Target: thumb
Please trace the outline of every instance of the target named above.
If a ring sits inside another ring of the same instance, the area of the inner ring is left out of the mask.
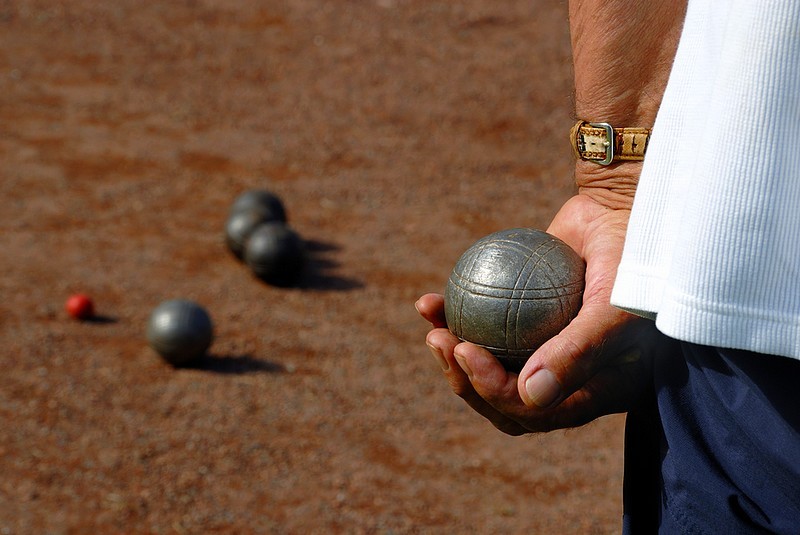
[[[611,306],[586,303],[580,312],[565,329],[544,344],[532,355],[519,375],[518,386],[520,397],[526,405],[547,408],[558,404],[581,388],[604,367],[636,360],[641,356],[633,337],[625,334],[636,318]]]

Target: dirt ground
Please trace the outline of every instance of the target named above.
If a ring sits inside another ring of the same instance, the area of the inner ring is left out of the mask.
[[[571,67],[565,3],[525,0],[286,0],[280,1],[0,0],[0,296],[0,534],[143,533],[614,533],[620,530],[623,416],[607,417],[578,430],[515,438],[500,434],[453,395],[423,342],[428,327],[412,306],[421,293],[441,290],[457,258],[476,238],[515,225],[544,228],[572,190],[572,159],[564,136],[571,123]],[[232,199],[247,188],[269,188],[284,200],[292,227],[307,241],[311,254],[309,269],[297,286],[279,289],[259,281],[225,249],[222,230]],[[178,297],[196,300],[210,311],[217,335],[208,358],[190,369],[173,369],[147,347],[144,332],[149,313],[160,301]],[[73,292],[87,292],[95,299],[99,320],[81,323],[67,318],[63,302]]]

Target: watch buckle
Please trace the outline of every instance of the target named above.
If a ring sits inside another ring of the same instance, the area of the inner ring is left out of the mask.
[[[602,143],[605,150],[605,158],[585,158],[588,160],[604,166],[610,165],[614,159],[614,128],[608,123],[598,122],[600,123],[588,123],[589,126],[605,130],[606,140]]]

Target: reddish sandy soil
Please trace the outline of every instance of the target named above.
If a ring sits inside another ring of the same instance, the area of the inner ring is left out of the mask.
[[[577,430],[516,439],[501,434],[454,397],[422,341],[428,328],[412,307],[418,294],[441,290],[458,256],[476,239],[495,230],[517,226],[544,227],[571,193],[571,156],[564,140],[571,116],[569,45],[564,2],[384,0],[184,1],[0,0],[0,244],[0,338],[0,533],[612,533],[620,530],[622,416],[609,417]],[[278,288],[259,281],[225,249],[222,231],[228,208],[239,192],[264,187],[282,196],[292,225],[312,250],[309,270],[296,287]],[[208,357],[193,368],[173,369],[147,347],[144,336],[148,315],[159,302],[175,297],[193,299],[207,307],[217,334]],[[64,302],[74,291],[92,294],[100,317],[94,322],[74,322],[64,312]]]

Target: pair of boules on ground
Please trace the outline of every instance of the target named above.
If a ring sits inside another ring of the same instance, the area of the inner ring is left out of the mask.
[[[267,190],[256,189],[247,191],[238,196],[231,207],[225,227],[225,240],[229,249],[237,258],[245,263],[258,278],[270,284],[281,286],[289,286],[298,280],[304,268],[306,259],[305,244],[299,235],[288,225],[285,207],[279,197]]]

